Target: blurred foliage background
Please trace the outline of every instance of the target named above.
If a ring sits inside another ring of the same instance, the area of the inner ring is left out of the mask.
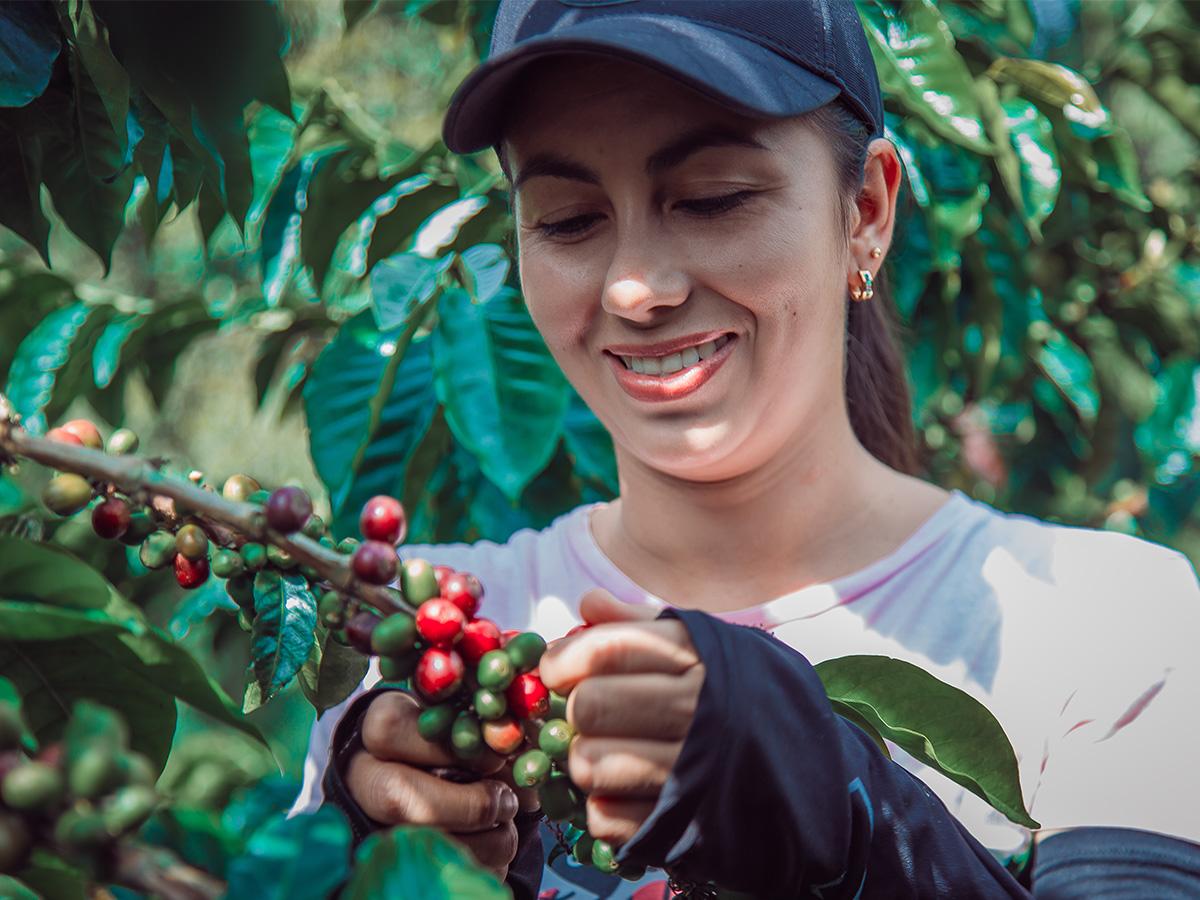
[[[8,393],[34,428],[77,414],[139,431],[145,449],[219,481],[235,471],[307,488],[345,534],[364,498],[385,491],[406,499],[415,542],[504,537],[616,490],[609,439],[559,374],[524,311],[514,270],[504,187],[493,157],[455,158],[436,139],[449,95],[485,49],[493,2],[282,0],[278,3],[172,4],[170,14],[134,15],[144,4],[77,1],[0,7],[0,35],[31,35],[22,70],[31,76],[0,99],[0,364]],[[927,476],[999,507],[1073,524],[1122,530],[1179,548],[1200,562],[1200,167],[1200,5],[1176,0],[903,0],[858,0],[885,93],[888,128],[906,166],[899,229],[885,268],[903,324]],[[131,569],[120,547],[98,546],[83,521],[48,522],[35,510],[36,474],[0,479],[0,524],[6,532],[52,540],[82,555],[211,668],[231,696],[242,696],[250,645],[217,582],[183,598],[168,577]],[[295,685],[249,717],[267,733],[272,752],[185,711],[163,784],[202,807],[220,808],[232,789],[276,770],[298,777],[313,710]]]

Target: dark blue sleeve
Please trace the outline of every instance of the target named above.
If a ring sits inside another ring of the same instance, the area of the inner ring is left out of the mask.
[[[1127,828],[1081,827],[1052,835],[1038,843],[1034,873],[1034,895],[1041,900],[1092,900],[1102,897],[1117,900],[1148,898],[1155,900],[1192,900],[1200,896],[1200,845],[1164,835]]]
[[[707,671],[695,716],[678,760],[649,818],[620,853],[619,861],[670,867],[676,876],[762,897],[881,898],[1029,898],[1029,893],[965,829],[921,780],[887,758],[864,732],[834,713],[813,667],[801,654],[762,630],[728,624],[698,611],[668,610],[661,615],[682,620]]]

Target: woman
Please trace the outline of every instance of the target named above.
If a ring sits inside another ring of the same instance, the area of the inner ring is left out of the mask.
[[[1200,681],[1189,642],[1200,632],[1200,596],[1190,564],[1178,553],[1132,538],[1011,516],[915,479],[908,393],[877,278],[894,228],[901,165],[883,133],[879,85],[853,4],[821,2],[504,2],[498,14],[490,60],[462,85],[446,118],[446,144],[461,153],[495,146],[512,184],[521,282],[531,314],[563,372],[615,438],[621,497],[573,511],[541,532],[520,532],[507,543],[408,548],[403,552],[477,573],[489,590],[488,612],[504,626],[559,636],[582,619],[597,626],[550,648],[540,670],[550,687],[571,695],[572,777],[589,791],[589,830],[621,846],[623,859],[763,896],[988,897],[1047,896],[1200,896],[1196,705]],[[435,825],[453,833],[523,897],[554,888],[577,896],[629,896],[634,889],[560,864],[544,874],[530,803],[495,777],[458,785],[424,771],[453,761],[415,734],[416,702],[399,691],[370,691],[371,673],[356,696],[315,725],[298,811],[319,805],[323,792],[350,812],[359,830],[400,821]],[[833,716],[809,662],[860,652],[905,658],[974,694],[997,715],[1017,750],[1026,804],[1042,824],[1036,873],[1021,869],[1034,837],[900,751],[891,762],[858,729]]]

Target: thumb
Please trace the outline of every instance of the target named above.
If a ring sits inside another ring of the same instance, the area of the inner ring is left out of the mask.
[[[582,597],[580,603],[580,616],[587,625],[596,625],[614,622],[639,621],[653,621],[661,610],[657,605],[625,603],[606,590],[597,588],[588,591]]]

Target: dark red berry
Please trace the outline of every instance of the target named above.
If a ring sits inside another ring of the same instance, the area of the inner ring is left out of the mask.
[[[507,688],[506,697],[511,712],[521,718],[543,718],[549,711],[549,691],[538,676],[532,672],[517,676]]]
[[[479,608],[483,595],[483,587],[476,577],[467,573],[455,573],[444,579],[440,587],[440,595],[461,609],[468,619],[473,618]]]
[[[424,698],[435,703],[448,698],[461,686],[464,672],[464,665],[457,652],[431,648],[425,651],[417,665],[414,680],[415,685]]]
[[[367,501],[362,510],[359,522],[361,533],[368,540],[382,541],[394,546],[402,541],[406,531],[406,517],[401,503],[391,496],[378,495]]]
[[[488,619],[480,618],[468,622],[463,630],[463,635],[458,644],[456,649],[467,663],[473,666],[477,665],[482,656],[490,651],[500,649],[501,645],[501,633],[495,623]]]
[[[346,635],[349,642],[354,648],[367,655],[372,654],[372,635],[381,620],[380,616],[366,610],[360,610],[347,621],[345,628]]]
[[[438,597],[427,601],[418,608],[416,618],[417,630],[424,639],[435,646],[448,647],[462,636],[466,618],[460,608],[446,599]]]
[[[287,486],[278,489],[271,493],[267,501],[266,508],[268,523],[274,530],[287,534],[300,530],[313,512],[311,500],[305,491],[299,487]]]
[[[111,539],[116,539],[122,536],[129,527],[131,519],[131,513],[127,503],[119,498],[109,498],[97,505],[92,511],[92,523],[94,531],[102,538]]]
[[[452,567],[444,565],[434,565],[434,572],[439,592],[441,593],[445,580],[456,572]]]
[[[193,589],[199,587],[207,578],[209,574],[209,562],[205,559],[191,560],[181,554],[176,554],[174,562],[175,573],[178,584],[185,589]]]
[[[366,541],[356,549],[352,558],[352,567],[356,576],[367,583],[384,585],[390,583],[395,577],[398,566],[398,558],[392,545],[379,541]]]

